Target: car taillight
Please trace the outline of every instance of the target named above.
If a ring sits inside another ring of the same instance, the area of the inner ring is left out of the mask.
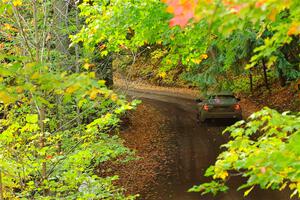
[[[242,107],[238,104],[235,104],[234,107],[235,110],[240,110],[241,108]]]
[[[203,104],[203,109],[206,111],[210,110],[209,109],[209,107],[206,103],[204,106]]]

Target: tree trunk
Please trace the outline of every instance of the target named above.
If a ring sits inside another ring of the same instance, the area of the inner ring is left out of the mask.
[[[44,123],[45,117],[45,112],[44,108],[41,108],[39,116],[39,124],[41,132],[40,143],[40,148],[44,148],[45,146],[45,127]],[[43,179],[46,178],[46,164],[44,161],[42,164],[42,175]]]
[[[2,172],[0,169],[0,200],[4,200],[4,194],[3,185],[2,176]]]
[[[38,63],[40,60],[40,54],[39,56],[40,52],[39,40],[38,31],[39,33],[38,26],[37,10],[37,2],[38,1],[34,0],[33,5],[34,22],[35,36],[34,36],[35,38],[36,55],[36,62]]]
[[[269,82],[268,84],[267,70],[266,63],[265,65],[265,61],[263,58],[262,62],[263,70],[264,83],[267,89],[270,91]]]
[[[39,33],[38,25],[37,4],[38,4],[37,0],[34,0],[33,3],[33,9],[34,25],[35,31],[34,35],[35,39],[35,43],[36,55],[35,59],[36,63],[40,63],[41,62],[40,58],[41,58],[40,54],[39,37],[38,33]],[[39,117],[39,125],[41,133],[40,138],[40,149],[43,149],[45,146],[46,135],[45,134],[45,126],[44,122],[45,118],[45,110],[44,106],[41,106],[39,107],[38,103],[37,105]],[[42,163],[42,170],[41,174],[42,176],[42,180],[45,180],[47,175],[47,168],[46,163],[44,160]],[[43,191],[44,195],[45,196],[46,196],[47,192],[46,190]],[[46,159],[46,157],[43,158]]]
[[[112,88],[113,84],[114,84],[113,81],[113,66],[112,64],[113,60],[113,56],[111,52],[108,56],[108,63],[106,67],[107,67],[107,72],[106,83],[107,87]]]
[[[279,79],[281,87],[284,87],[286,84],[286,78],[285,78],[282,70],[280,69],[278,69]]]
[[[53,15],[54,24],[54,29],[56,41],[55,43],[57,50],[65,54],[69,54],[69,53],[68,49],[69,45],[68,35],[66,34],[62,35],[62,29],[66,29],[68,25],[68,1],[60,0],[55,0],[53,4],[53,10],[54,16]]]
[[[250,89],[252,96],[253,94],[253,81],[252,70],[250,69],[249,77],[250,85]]]
[[[79,46],[77,43],[75,46],[75,69],[76,73],[79,73],[80,71],[80,65],[79,61],[80,57],[79,52]],[[78,7],[79,6],[75,5],[75,9],[76,21],[76,27],[79,29],[80,24],[79,19]],[[77,119],[76,119],[78,126],[81,124],[80,111],[78,104],[76,106]]]

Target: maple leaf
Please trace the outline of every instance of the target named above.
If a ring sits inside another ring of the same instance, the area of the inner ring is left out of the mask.
[[[296,35],[300,34],[300,22],[299,24],[294,22],[294,24],[293,22],[290,28],[291,29],[289,29],[287,34],[290,36],[292,35]]]
[[[198,0],[163,0],[163,2],[164,2],[168,5],[167,12],[174,14],[174,16],[170,21],[169,25],[172,27],[178,25],[182,28],[187,25],[190,19],[194,18],[195,14],[196,7],[198,2]]]
[[[231,6],[230,11],[231,9],[231,12],[235,14],[240,12],[240,10],[244,7],[241,5],[233,5],[235,6]]]
[[[262,7],[266,2],[268,0],[260,0],[255,3],[255,7],[258,8]]]
[[[47,155],[46,158],[48,160],[50,160],[54,157],[51,155]]]
[[[230,12],[234,14],[238,14],[241,10],[247,6],[248,5],[244,3],[242,4],[236,4],[233,2],[229,0],[224,0],[222,1],[224,5],[225,6],[226,6]]]
[[[232,5],[234,3],[231,1],[227,0],[223,0],[223,4],[226,6]]]
[[[262,174],[265,174],[266,172],[266,167],[261,167],[260,170]]]

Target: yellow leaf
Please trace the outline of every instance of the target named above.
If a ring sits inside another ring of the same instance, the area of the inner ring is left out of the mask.
[[[96,99],[97,96],[99,92],[99,90],[95,88],[93,88],[90,93],[90,99],[92,100]]]
[[[162,72],[158,74],[159,76],[160,77],[164,79],[166,76],[166,72]]]
[[[65,93],[64,92],[64,91],[60,89],[56,89],[58,90],[55,90],[55,93],[60,95]]]
[[[249,64],[248,63],[245,67],[246,70],[251,69],[253,66]]]
[[[35,79],[39,78],[40,74],[37,72],[35,72],[30,78],[34,80]]]
[[[249,193],[253,190],[254,186],[251,187],[251,188],[244,192],[244,197],[248,196]]]
[[[192,59],[191,61],[196,64],[200,64],[202,60],[200,59]]]
[[[88,70],[90,66],[90,64],[89,63],[85,63],[83,66],[84,69]]]
[[[119,97],[115,94],[113,94],[112,93],[111,98],[112,101],[116,101],[118,98]]]
[[[202,54],[201,57],[203,59],[207,59],[208,57],[208,55],[206,54]]]
[[[91,30],[90,28],[90,34],[92,34],[92,35],[96,33],[97,29],[96,28],[92,28]]]
[[[93,64],[85,63],[83,66],[83,68],[87,70],[95,66]]]
[[[23,88],[21,87],[17,87],[16,90],[18,94],[19,92],[19,94],[23,92]]]
[[[96,76],[95,72],[90,72],[89,75],[90,78],[95,78]]]
[[[22,5],[22,0],[14,0],[13,3],[14,6],[17,7]]]
[[[105,85],[106,81],[104,80],[99,80],[98,83],[100,85]]]
[[[13,27],[9,24],[5,23],[4,25],[4,29],[7,30],[11,30],[12,28]]]
[[[28,71],[32,70],[32,68],[37,64],[34,62],[29,62],[31,63],[26,63],[24,69],[24,70]]]
[[[289,188],[292,190],[296,188],[298,186],[294,183],[290,183],[292,184],[289,184]]]
[[[286,188],[287,184],[287,182],[285,182],[280,188],[279,190],[281,191]]]
[[[223,172],[218,176],[223,180],[227,179],[225,178],[228,177],[228,173],[229,172],[225,171]]]
[[[14,102],[14,99],[11,97],[12,96],[3,91],[0,91],[0,102],[4,102],[2,103],[7,104]]]
[[[66,89],[66,93],[71,94],[73,93],[79,88],[78,85],[73,85],[71,86]]]

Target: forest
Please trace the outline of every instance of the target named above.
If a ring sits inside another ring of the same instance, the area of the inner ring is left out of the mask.
[[[132,98],[127,96],[128,84],[119,86],[119,82],[134,83],[142,82],[146,87],[169,88],[184,88],[189,91],[195,91],[202,99],[213,92],[230,91],[243,100],[256,102],[258,109],[252,112],[247,106],[242,109],[250,113],[244,119],[224,128],[218,135],[229,139],[221,145],[221,151],[203,171],[199,171],[208,181],[203,182],[199,180],[197,185],[190,185],[188,191],[193,193],[218,195],[231,189],[227,182],[236,175],[244,178],[237,188],[246,198],[253,189],[284,191],[292,198],[300,199],[300,0],[294,0],[21,0],[0,0],[0,190],[0,200],[13,199],[130,199],[145,199],[139,190],[129,194],[125,186],[118,183],[119,176],[114,171],[115,162],[124,165],[140,158],[136,149],[129,147],[122,136],[127,117],[133,115],[144,102],[138,98]],[[97,169],[104,167],[106,173],[99,173]]]

